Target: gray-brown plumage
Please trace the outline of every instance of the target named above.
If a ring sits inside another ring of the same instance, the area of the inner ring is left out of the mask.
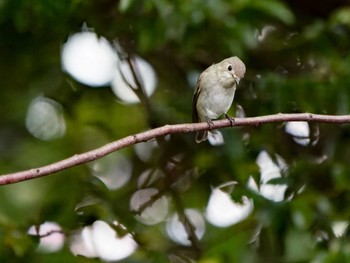
[[[246,70],[244,63],[237,57],[231,57],[222,61],[207,68],[198,78],[193,98],[192,115],[193,122],[206,122],[210,123],[212,120],[217,119],[222,115],[227,113],[232,104],[235,92],[240,80],[243,78]],[[199,143],[206,140],[208,137],[208,131],[199,131],[196,136],[196,142]],[[217,131],[209,131],[212,133],[220,133]]]

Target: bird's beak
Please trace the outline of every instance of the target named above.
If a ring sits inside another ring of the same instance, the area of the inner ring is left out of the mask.
[[[234,80],[237,86],[239,85],[240,80],[241,79],[236,76],[234,76]]]

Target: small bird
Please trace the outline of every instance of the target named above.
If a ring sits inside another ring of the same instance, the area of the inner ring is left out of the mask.
[[[240,81],[244,76],[246,69],[245,65],[238,57],[234,56],[226,59],[216,64],[214,64],[201,73],[197,81],[193,97],[192,112],[192,119],[194,123],[201,122],[206,122],[210,125],[213,119],[218,119],[222,114],[229,118],[226,114],[233,102],[235,91]],[[196,142],[199,143],[208,139],[208,130],[203,131],[199,131],[196,136]],[[222,136],[220,132],[215,130],[209,132],[209,134]]]

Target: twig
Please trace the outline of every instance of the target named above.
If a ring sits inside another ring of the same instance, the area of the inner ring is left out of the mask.
[[[195,254],[195,259],[197,260],[201,257],[202,251],[201,245],[198,238],[196,233],[196,229],[195,225],[191,222],[190,218],[186,214],[184,206],[180,197],[176,191],[172,190],[173,191],[170,191],[172,197],[174,201],[175,206],[179,221],[181,222],[185,229],[185,231],[187,235],[187,237],[190,242]]]
[[[60,234],[65,235],[65,232],[61,230],[51,230],[43,234],[40,234],[39,232],[39,228],[38,230],[37,228],[36,233],[30,234],[28,235],[37,237],[42,238],[44,238],[54,234]]]
[[[85,163],[95,160],[126,147],[170,134],[194,132],[208,129],[208,123],[188,123],[184,124],[166,125],[161,127],[125,137],[116,141],[109,143],[101,147],[84,153],[78,154],[63,160],[44,166],[19,172],[2,175],[0,177],[0,185],[10,184],[28,180],[44,176]],[[350,123],[350,115],[324,115],[307,113],[289,114],[283,114],[279,114],[245,118],[235,118],[234,126],[258,126],[262,124],[279,122],[294,121],[301,121],[325,123],[338,123],[336,124]],[[211,129],[223,128],[224,127],[231,127],[231,122],[226,119],[215,121],[211,124]]]

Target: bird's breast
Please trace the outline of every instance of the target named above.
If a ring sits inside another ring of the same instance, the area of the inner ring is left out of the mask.
[[[207,89],[208,93],[205,97],[207,97],[206,99],[202,100],[203,109],[206,111],[205,115],[212,119],[216,119],[227,112],[229,109],[232,103],[234,97],[235,91],[235,87],[229,88],[225,88],[221,86],[216,86],[214,87],[209,88],[211,89]]]

